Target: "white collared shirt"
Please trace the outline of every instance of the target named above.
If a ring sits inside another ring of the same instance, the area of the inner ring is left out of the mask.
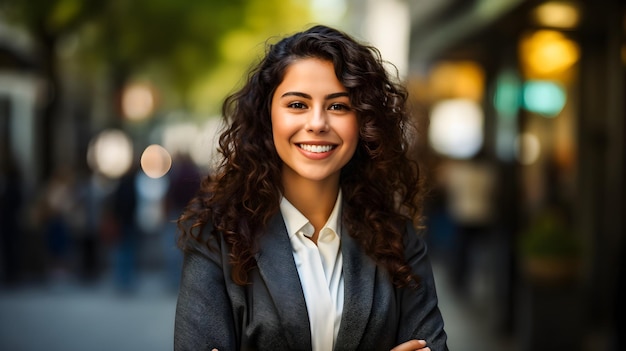
[[[342,256],[340,248],[341,222],[340,212],[342,199],[339,192],[334,208],[324,227],[320,230],[317,245],[309,238],[314,234],[314,228],[308,219],[285,198],[283,197],[280,204],[280,209],[286,225],[293,250],[293,254],[305,298],[311,328],[312,346],[312,351],[323,351],[332,350],[338,334],[344,302],[344,284],[342,268]]]

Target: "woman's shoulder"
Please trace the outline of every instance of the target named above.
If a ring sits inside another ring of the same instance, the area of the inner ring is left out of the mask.
[[[415,224],[411,221],[407,220],[405,224],[405,229],[403,232],[403,242],[405,250],[405,253],[413,253],[422,251],[426,249],[426,244],[424,236],[425,234],[423,228],[417,228]]]
[[[213,225],[209,222],[201,222],[196,219],[188,219],[179,223],[179,233],[178,244],[179,248],[186,252],[191,252],[193,251],[208,254],[208,251],[214,251],[218,250],[221,245],[221,236],[219,232],[215,231]]]

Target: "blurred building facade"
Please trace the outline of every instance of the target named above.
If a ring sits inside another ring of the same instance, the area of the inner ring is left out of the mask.
[[[408,81],[428,124],[427,164],[432,166],[434,187],[442,192],[431,201],[432,241],[448,250],[441,258],[449,263],[450,272],[460,284],[482,279],[485,283],[478,293],[492,312],[490,320],[496,330],[514,336],[523,350],[616,350],[624,348],[624,287],[626,228],[626,8],[621,1],[456,1],[425,1],[409,1],[411,24]],[[445,226],[439,224],[438,208],[444,208],[453,228],[451,238],[437,238],[446,235]],[[477,143],[468,139],[473,130],[472,123],[478,123]],[[456,110],[455,118],[444,114],[455,106],[466,106]],[[472,103],[480,110],[473,120]],[[456,132],[453,124],[465,126]]]

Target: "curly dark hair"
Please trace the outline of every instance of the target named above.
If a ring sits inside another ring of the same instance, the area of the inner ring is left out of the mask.
[[[271,217],[278,212],[282,192],[281,173],[282,162],[278,155],[273,142],[270,110],[273,93],[282,80],[289,65],[299,59],[316,58],[332,62],[338,79],[348,90],[352,108],[356,111],[360,127],[359,143],[353,157],[341,171],[340,182],[344,201],[343,220],[348,233],[357,240],[369,256],[388,270],[394,285],[400,287],[418,284],[420,278],[412,274],[404,256],[403,237],[407,221],[419,224],[421,209],[421,185],[420,172],[417,162],[408,156],[409,142],[406,131],[410,124],[406,106],[407,92],[398,82],[397,75],[390,75],[377,49],[360,43],[344,33],[329,27],[318,25],[283,39],[272,45],[268,45],[266,55],[250,72],[246,84],[238,91],[226,98],[221,110],[228,126],[219,139],[219,151],[223,157],[215,173],[203,179],[198,194],[190,203],[179,219],[179,246],[185,251],[189,240],[202,241],[200,233],[207,224],[213,225],[212,235],[221,235],[230,246],[233,281],[246,285],[249,271],[255,267],[254,255],[257,241]]]

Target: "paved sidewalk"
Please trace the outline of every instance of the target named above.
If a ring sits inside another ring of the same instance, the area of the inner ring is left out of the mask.
[[[448,346],[451,351],[512,351],[516,350],[512,344],[512,340],[504,340],[496,336],[493,327],[493,323],[490,318],[490,311],[486,308],[479,307],[468,300],[464,300],[457,294],[453,290],[444,269],[435,264],[433,268],[439,301],[439,307],[444,319],[445,329],[448,336]]]
[[[174,294],[166,292],[156,281],[144,282],[137,293],[125,296],[118,293],[108,284],[104,283],[94,287],[86,287],[70,284],[53,286],[22,288],[6,291],[0,291],[0,350],[25,351],[47,350],[54,351],[106,351],[147,350],[156,351],[173,349],[173,324],[176,298]]]

